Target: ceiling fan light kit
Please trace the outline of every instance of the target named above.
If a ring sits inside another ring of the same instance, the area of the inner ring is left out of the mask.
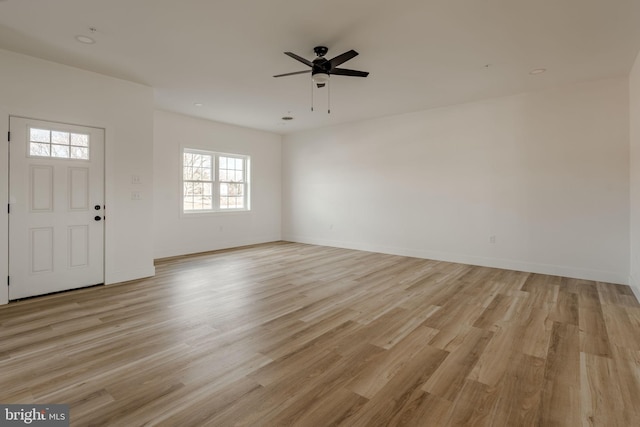
[[[312,75],[312,81],[318,85],[318,87],[320,87],[328,82],[330,77],[329,74],[325,73],[318,73]]]
[[[300,71],[276,75],[275,78],[301,74],[311,73],[312,83],[318,88],[324,87],[329,83],[331,74],[336,75],[359,77],[367,77],[369,73],[362,71],[339,68],[337,67],[358,55],[355,50],[348,51],[329,60],[324,57],[328,53],[328,48],[324,46],[316,46],[314,50],[316,57],[312,62],[292,52],[283,52],[288,56],[306,65],[311,68],[310,70]],[[312,104],[311,109],[313,112],[313,85],[312,88]],[[327,112],[330,113],[330,107]]]

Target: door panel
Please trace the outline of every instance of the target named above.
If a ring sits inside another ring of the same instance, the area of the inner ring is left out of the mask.
[[[30,165],[29,170],[30,172],[29,181],[31,185],[30,192],[30,212],[53,212],[53,166],[37,165]]]
[[[10,167],[9,264],[10,283],[9,296],[10,300],[103,283],[104,271],[104,211],[104,131],[101,129],[11,117]]]
[[[53,272],[54,258],[54,250],[53,239],[54,231],[52,227],[43,227],[39,228],[30,228],[30,242],[29,253],[31,261],[30,263],[31,267],[29,273],[34,274],[49,273]]]
[[[89,189],[90,185],[89,180],[89,168],[69,168],[69,207],[71,211],[89,211]]]
[[[79,225],[77,226],[72,226],[68,228],[68,238],[69,252],[68,261],[71,268],[88,266],[89,240],[89,230],[87,226]]]

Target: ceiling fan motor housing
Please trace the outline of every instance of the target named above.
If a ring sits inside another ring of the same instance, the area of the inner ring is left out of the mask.
[[[324,56],[328,52],[328,48],[324,46],[318,46],[313,49],[317,56],[313,61],[312,74],[312,79],[318,88],[324,87],[329,80],[329,73],[331,69],[331,64]]]
[[[325,56],[328,51],[328,48],[325,46],[318,46],[314,48],[314,51],[318,57],[322,57]]]

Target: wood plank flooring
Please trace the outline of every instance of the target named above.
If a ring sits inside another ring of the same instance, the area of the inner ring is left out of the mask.
[[[17,302],[0,308],[0,403],[70,403],[72,425],[261,426],[394,426],[640,426],[640,305],[627,286],[302,244],[280,242],[159,261],[156,277],[119,285],[80,290]]]

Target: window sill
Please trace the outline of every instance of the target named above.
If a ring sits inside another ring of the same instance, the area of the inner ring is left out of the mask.
[[[189,212],[182,211],[180,214],[180,218],[197,218],[217,216],[242,215],[247,215],[251,213],[251,209],[247,210],[235,210],[213,211]]]

